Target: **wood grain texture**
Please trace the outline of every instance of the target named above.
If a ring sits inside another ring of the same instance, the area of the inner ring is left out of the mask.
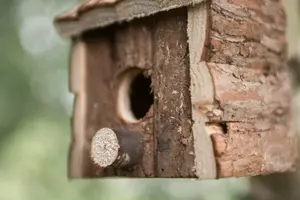
[[[104,34],[100,34],[93,32],[88,35],[84,35],[83,39],[86,44],[87,54],[87,76],[86,80],[87,94],[86,107],[88,115],[86,117],[86,131],[84,139],[85,143],[85,148],[83,149],[84,159],[84,165],[82,175],[84,177],[92,177],[96,175],[100,175],[106,172],[102,170],[92,162],[90,155],[90,147],[93,136],[98,130],[104,127],[117,128],[118,125],[117,120],[114,114],[115,110],[114,102],[112,100],[116,94],[113,92],[109,91],[109,80],[111,79],[113,72],[113,61],[111,55],[112,48],[111,38]],[[108,167],[107,171],[112,172]],[[101,59],[101,65],[99,62]]]
[[[242,68],[231,65],[211,63],[207,63],[209,69],[214,83],[215,97],[218,102],[215,107],[207,106],[202,106],[202,112],[206,114],[210,120],[221,121],[240,121],[247,122],[255,120],[259,117],[272,118],[277,117],[273,114],[278,112],[278,115],[284,115],[289,111],[291,99],[289,76],[287,71],[279,71],[275,72],[274,76],[265,76],[262,71],[256,69]]]
[[[85,86],[87,95],[84,107],[89,115],[85,116],[84,138],[78,138],[76,134],[72,136],[81,141],[83,145],[80,152],[83,156],[80,171],[80,177],[96,177],[119,176],[142,177],[195,177],[193,138],[191,131],[191,109],[189,89],[190,79],[189,80],[187,33],[187,9],[181,9],[159,14],[154,17],[108,28],[104,31],[92,31],[82,35],[85,43],[86,59],[86,71]],[[102,127],[107,127],[115,129],[128,129],[140,133],[143,138],[144,147],[142,160],[140,164],[130,169],[116,169],[111,167],[101,170],[92,162],[89,153],[90,143],[95,133]],[[134,67],[143,70],[152,77],[152,88],[155,94],[155,103],[144,118],[137,123],[129,124],[121,118],[117,110],[117,93],[120,82],[124,73]],[[179,71],[176,66],[181,66]],[[75,164],[71,161],[71,165]]]
[[[147,67],[142,60],[147,60],[148,51],[152,49],[145,46],[145,41],[151,40],[148,36],[145,27],[135,24],[125,24],[117,29],[112,28],[106,29],[105,32],[99,31],[95,31],[87,33],[83,37],[87,47],[87,61],[88,65],[87,88],[88,95],[87,102],[88,115],[86,120],[87,122],[87,129],[85,137],[86,145],[86,150],[84,153],[86,167],[85,165],[83,169],[83,177],[123,176],[140,177],[149,177],[154,176],[153,152],[152,117],[153,119],[151,110],[139,123],[131,124],[126,123],[118,114],[117,103],[118,90],[123,73],[130,69],[134,66],[147,71]],[[130,168],[120,169],[109,167],[102,171],[91,161],[89,153],[90,143],[96,131],[103,127],[107,127],[118,130],[123,129],[141,134],[143,138],[144,147],[143,152],[148,152],[142,158],[140,164]],[[134,38],[140,38],[136,40],[123,40],[123,38]],[[140,59],[131,59],[138,55]],[[139,64],[134,62],[139,60]],[[132,57],[126,57],[131,54]]]
[[[295,170],[297,160],[297,139],[291,125],[291,90],[286,64],[286,46],[284,37],[285,18],[279,1],[212,0],[210,6],[204,3],[160,13],[144,18],[91,31],[84,32],[81,39],[85,44],[74,41],[74,50],[72,58],[70,88],[76,95],[73,124],[73,140],[70,155],[70,177],[99,177],[116,176],[139,177],[184,178],[197,178],[201,179],[250,176]],[[141,134],[144,144],[142,160],[139,164],[129,169],[108,168],[101,171],[90,159],[90,143],[96,131],[104,127],[115,129],[128,129]],[[127,123],[120,115],[117,109],[118,89],[124,73],[133,68],[143,70],[146,75],[151,76],[154,95],[154,103],[145,117],[136,123]],[[95,21],[89,21],[88,13],[100,14],[99,9],[106,9],[110,6],[90,10],[78,15],[78,22],[83,23],[86,30],[95,25]],[[178,1],[165,1],[169,6]],[[70,28],[71,32],[65,32],[71,35],[75,29]],[[134,4],[133,9],[142,4]],[[66,20],[59,23],[72,23]],[[131,12],[129,8],[123,9]],[[82,29],[74,35],[81,33]]]
[[[120,75],[115,76],[115,80],[119,79],[122,75],[125,72],[133,67],[143,70],[146,75],[150,75],[152,71],[152,43],[151,24],[151,20],[147,19],[144,19],[136,21],[132,23],[127,23],[122,25],[115,29],[114,44],[114,52],[115,70],[114,68],[115,73]],[[136,170],[140,177],[155,177],[155,169],[154,165],[155,161],[155,149],[154,145],[153,124],[153,105],[149,111],[146,115],[139,123],[133,124],[128,124],[122,119],[122,127],[130,126],[138,132],[142,134],[144,142],[143,156],[140,167],[139,165]],[[128,176],[127,174],[124,175]]]
[[[216,164],[212,142],[209,134],[206,130],[205,125],[206,120],[203,114],[199,111],[199,107],[208,104],[213,104],[214,98],[214,88],[212,78],[204,60],[205,56],[205,46],[208,38],[209,16],[209,3],[202,3],[188,8],[188,28],[187,26],[189,43],[190,73],[190,86],[192,109],[192,120],[193,122],[192,129],[194,141],[195,169],[197,177],[203,179],[211,179],[216,178],[217,174],[216,169]]]
[[[212,134],[214,143],[220,147],[221,143],[225,144],[225,148],[222,150],[218,150],[217,160],[219,171],[219,177],[232,177],[253,176],[274,173],[287,172],[295,169],[297,156],[296,149],[297,151],[297,140],[295,140],[293,131],[289,122],[286,124],[271,124],[266,121],[248,123],[236,122],[226,122],[228,133]]]
[[[85,143],[86,125],[86,115],[87,117],[86,102],[87,95],[86,86],[86,77],[87,73],[86,56],[86,46],[84,42],[79,38],[73,39],[73,44],[71,48],[70,58],[69,81],[69,88],[71,92],[73,92],[75,97],[73,109],[72,128],[71,144],[69,152],[68,171],[68,178],[75,178],[82,177],[82,170],[84,165],[83,156],[84,158],[83,151]]]
[[[214,104],[202,106],[200,110],[207,120],[207,129],[211,134],[214,146],[218,172],[218,177],[236,177],[260,175],[294,170],[297,162],[297,138],[291,126],[291,87],[286,64],[285,17],[280,1],[247,1],[211,0],[211,23],[209,43],[209,51],[206,58],[208,68],[214,83]],[[221,127],[218,129],[210,129],[211,126]]]
[[[157,16],[160,20],[155,23],[153,38],[154,44],[153,51],[155,49],[153,61],[153,87],[155,96],[154,107],[154,132],[156,137],[157,151],[156,163],[157,175],[159,177],[171,178],[172,177],[195,177],[194,160],[194,139],[191,130],[191,105],[189,89],[190,82],[187,34],[187,9],[180,9],[173,12],[167,12]]]
[[[140,0],[129,0],[93,1],[89,0],[81,5],[75,7],[75,8],[68,12],[56,17],[54,23],[57,30],[62,36],[66,37],[70,37],[81,34],[83,32],[93,29],[107,26],[112,24],[126,21],[130,21],[134,19],[152,15],[162,11],[166,11],[177,8],[184,7],[191,5],[198,4],[206,0]]]

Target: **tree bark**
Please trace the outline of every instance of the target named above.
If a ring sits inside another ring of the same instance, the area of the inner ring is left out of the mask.
[[[214,125],[219,121],[223,122],[223,131],[212,135],[216,150],[220,149],[216,155],[219,177],[251,176],[270,173],[287,171],[295,168],[295,161],[297,157],[297,143],[294,132],[291,126],[291,90],[290,79],[286,62],[286,45],[285,36],[286,20],[283,6],[280,1],[230,0],[212,0],[211,7],[211,37],[208,49],[207,65],[212,75],[215,91],[215,100],[213,109],[206,106],[202,106],[203,111],[208,118],[210,124]]]
[[[293,108],[294,127],[296,130],[299,139],[300,133],[299,123],[300,121],[300,59],[300,54],[299,43],[300,39],[299,34],[300,26],[299,22],[300,4],[300,0],[290,0],[288,1],[284,1],[288,18],[288,22],[287,37],[289,41],[289,54],[290,58],[288,62],[288,65],[290,69],[293,85]],[[251,178],[251,194],[254,200],[293,200],[300,199],[300,192],[299,188],[300,182],[300,168],[295,172],[291,173],[287,173],[277,174],[266,176],[260,176]]]
[[[300,193],[299,189],[300,181],[300,168],[296,172],[288,173],[274,174],[266,176],[260,176],[251,178],[251,195],[253,198],[253,200],[293,200],[300,199]],[[300,63],[297,58],[294,57],[289,60],[289,66],[291,70],[292,76],[294,80],[294,98],[293,103],[294,125],[298,124],[300,121],[300,88]],[[294,126],[297,132],[298,138],[300,134],[300,130],[298,126]],[[300,148],[298,151],[300,152]]]

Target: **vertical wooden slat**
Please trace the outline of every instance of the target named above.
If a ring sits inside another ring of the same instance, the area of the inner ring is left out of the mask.
[[[83,177],[123,176],[138,177],[151,177],[155,176],[154,171],[153,127],[152,123],[153,119],[153,113],[150,109],[146,116],[137,123],[130,123],[123,119],[118,110],[118,94],[123,75],[129,70],[138,68],[145,71],[146,74],[151,72],[150,68],[152,60],[151,39],[151,32],[148,31],[146,25],[134,24],[125,24],[117,28],[113,27],[106,29],[106,31],[93,31],[84,35],[83,39],[86,45],[87,57],[87,73],[86,82],[87,98],[86,102],[87,112],[86,121],[85,138],[81,139],[84,145],[82,149],[83,153]],[[143,154],[140,164],[129,169],[117,169],[110,167],[103,169],[99,169],[92,161],[90,157],[90,144],[93,137],[98,130],[105,127],[116,129],[121,129],[137,132],[143,136],[143,141],[144,145]]]
[[[206,45],[208,37],[209,19],[209,2],[204,2],[201,4],[188,8],[188,26],[187,31],[188,31],[190,67],[190,86],[192,109],[192,119],[193,121],[192,130],[194,138],[195,160],[195,172],[198,178],[203,179],[211,179],[216,178],[217,174],[216,164],[212,142],[209,134],[206,130],[205,124],[206,120],[205,116],[201,113],[199,108],[206,104],[212,104],[214,100],[214,87],[211,75],[205,62]]]
[[[157,153],[157,177],[195,177],[194,168],[194,157],[193,136],[191,132],[191,104],[189,90],[190,81],[187,36],[187,10],[183,8],[159,15],[154,27],[153,40],[154,59],[153,72],[153,83],[155,96],[154,111],[154,134],[156,135]]]
[[[71,144],[69,152],[69,157],[68,176],[71,178],[77,178],[82,177],[84,166],[83,155],[84,143],[86,131],[86,118],[87,114],[86,105],[86,74],[87,76],[86,67],[86,46],[84,42],[79,38],[73,39],[73,44],[71,49],[70,60],[69,90],[74,94],[74,102],[72,124],[72,137]]]
[[[129,24],[125,24],[120,26],[116,29],[114,45],[115,63],[115,73],[118,74],[134,69],[138,69],[142,71],[146,74],[151,74],[152,60],[152,38],[150,24],[148,19],[143,19],[145,20],[135,21]],[[140,177],[155,177],[154,164],[154,146],[153,123],[153,107],[151,107],[148,113],[137,123],[131,123],[125,122],[121,125],[124,127],[129,127],[137,131],[142,135],[144,139],[144,143],[143,156],[140,165],[135,168],[135,174]],[[123,171],[119,171],[119,174],[131,175]],[[146,103],[141,100],[138,104],[142,104]]]

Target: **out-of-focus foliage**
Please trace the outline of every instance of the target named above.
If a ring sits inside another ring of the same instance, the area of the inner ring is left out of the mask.
[[[247,179],[232,179],[212,181],[174,180],[133,180],[129,179],[107,180],[77,180],[71,181],[67,180],[67,160],[70,137],[70,119],[73,96],[68,93],[68,61],[69,41],[64,40],[57,35],[53,27],[52,22],[54,15],[75,5],[75,0],[60,1],[56,0],[11,0],[9,1],[0,1],[0,109],[0,200],[81,200],[104,199],[138,200],[163,199],[178,199],[228,200],[247,199],[249,188]]]

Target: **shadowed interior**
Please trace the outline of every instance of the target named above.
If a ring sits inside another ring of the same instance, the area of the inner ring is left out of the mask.
[[[143,71],[136,68],[133,68],[125,73],[122,79],[119,90],[118,105],[119,114],[120,114],[122,118],[128,122],[135,122],[139,120],[145,116],[149,110],[153,103],[154,99],[151,86],[151,77],[144,76]]]
[[[151,77],[146,77],[141,73],[140,73],[133,79],[131,84],[130,87],[130,103],[131,109],[134,115],[137,119],[140,119],[144,117],[150,108],[153,103],[153,95],[151,87]]]

